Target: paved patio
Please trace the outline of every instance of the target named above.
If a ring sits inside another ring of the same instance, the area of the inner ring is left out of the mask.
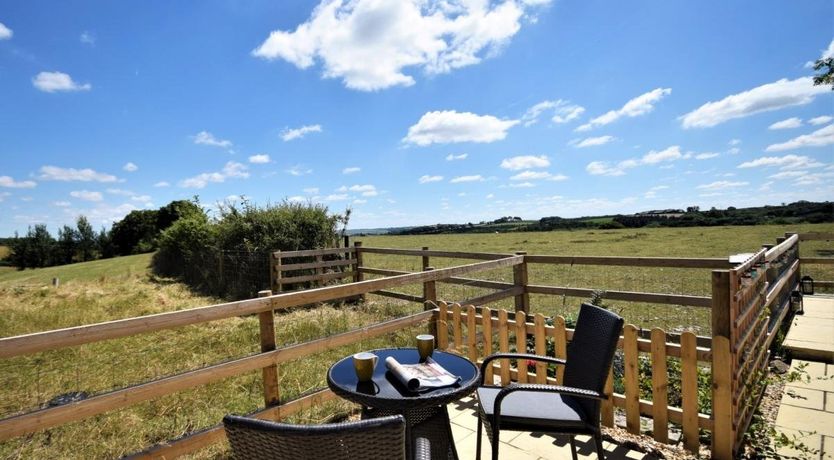
[[[803,301],[804,309],[804,314],[795,316],[783,345],[787,349],[791,351],[791,357],[834,364],[834,297],[816,295],[814,296],[805,296]]]
[[[532,460],[571,459],[571,453],[567,438],[558,438],[552,435],[537,433],[511,432],[501,432],[500,456],[502,460]],[[476,450],[476,436],[477,422],[474,398],[467,398],[448,405],[452,426],[452,431],[459,455],[462,460],[474,459]],[[657,457],[629,449],[624,446],[603,441],[606,459],[653,459]],[[586,436],[576,436],[579,458],[597,459],[592,438]],[[491,458],[491,446],[484,432],[482,446],[482,459],[487,460]]]
[[[834,459],[834,365],[816,362],[794,360],[791,366],[791,371],[801,371],[806,373],[810,379],[787,383],[785,387],[776,421],[777,430],[791,437],[796,436],[797,441],[812,449],[818,450],[820,455],[809,457],[816,459]],[[779,450],[780,455],[789,456],[799,456],[799,450],[784,448]]]

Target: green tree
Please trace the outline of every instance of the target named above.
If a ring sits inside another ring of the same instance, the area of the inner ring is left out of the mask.
[[[81,261],[94,260],[97,247],[96,234],[85,216],[82,215],[77,218],[77,245]]]
[[[158,210],[135,210],[126,215],[121,221],[114,223],[111,232],[111,240],[117,255],[128,255],[132,254],[152,251],[155,247],[155,240],[158,232],[157,227]]]
[[[114,257],[115,253],[115,249],[112,242],[111,235],[105,228],[102,228],[99,233],[97,237],[97,244],[100,251],[100,258],[110,258]]]
[[[832,90],[834,90],[834,58],[828,57],[816,61],[814,65],[814,70],[821,73],[813,77],[814,85],[832,85]]]
[[[55,240],[47,230],[46,225],[42,224],[38,224],[33,228],[29,227],[26,237],[20,238],[16,236],[12,243],[12,262],[18,269],[46,267],[50,264],[55,246]]]
[[[69,264],[73,262],[77,249],[77,234],[76,230],[64,224],[63,228],[59,229],[54,260],[53,261],[57,264]]]

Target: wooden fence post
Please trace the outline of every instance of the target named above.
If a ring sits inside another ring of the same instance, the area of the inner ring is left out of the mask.
[[[354,282],[359,282],[363,281],[364,277],[362,272],[360,271],[362,267],[363,263],[362,258],[362,250],[361,252],[362,242],[360,241],[355,241],[354,244],[355,251],[354,255],[355,259],[355,263],[353,265],[354,276],[353,279]],[[357,297],[364,303],[367,299],[367,295],[363,293]]]
[[[280,399],[278,383],[278,372],[276,364],[272,364],[262,368],[265,407],[280,404]],[[274,311],[271,309],[259,313],[261,352],[266,352],[276,350],[276,345],[274,323]],[[272,291],[268,290],[258,291],[258,297],[271,297]]]
[[[281,267],[282,263],[281,260],[281,250],[272,252],[270,260],[270,270],[271,284],[270,282],[272,292],[279,292],[283,291],[281,281],[282,274]]]
[[[515,296],[515,311],[522,311],[525,313],[529,313],[529,293],[527,292],[528,276],[527,263],[524,262],[513,267],[513,282],[516,287],[522,287],[523,291],[522,293]],[[517,251],[514,255],[524,256],[528,253],[525,251]]]
[[[424,310],[428,310],[434,308],[429,302],[436,304],[437,302],[436,281],[425,281],[423,284],[423,294]],[[435,267],[426,267],[422,270],[427,271],[433,271]]]
[[[725,270],[714,270],[712,276],[712,400],[714,425],[712,435],[712,456],[718,460],[729,460],[733,458],[734,443],[736,438],[733,425],[732,376],[732,362],[730,338],[730,299],[731,291],[729,271]]]
[[[430,259],[428,255],[423,255],[422,258],[422,267],[423,271],[426,271],[430,266]],[[423,252],[424,251],[428,251],[430,247],[422,247]]]

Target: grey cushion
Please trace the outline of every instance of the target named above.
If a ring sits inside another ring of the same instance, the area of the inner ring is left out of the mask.
[[[560,428],[579,429],[588,428],[592,425],[576,399],[570,396],[553,393],[522,391],[512,392],[501,401],[501,428],[520,428],[529,427],[531,431],[543,430],[547,428]],[[494,401],[501,387],[482,387],[477,390],[480,409],[491,419],[494,412]]]

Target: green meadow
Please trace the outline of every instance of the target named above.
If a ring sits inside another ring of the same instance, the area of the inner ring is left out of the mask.
[[[57,394],[80,391],[93,394],[259,352],[258,323],[256,317],[242,317],[18,357],[0,361],[0,414],[5,417],[46,406]],[[4,337],[219,303],[223,300],[199,295],[174,280],[155,277],[149,270],[150,255],[146,254],[35,270],[0,272],[0,336]],[[219,422],[225,413],[247,413],[263,405],[260,372],[254,372],[1,443],[0,458],[108,458],[117,457]],[[662,229],[570,231],[535,233],[357,237],[365,246],[510,253],[525,250],[530,254],[711,257],[754,251],[787,231],[833,232],[834,225],[819,225]],[[530,284],[702,295],[709,294],[709,270],[530,265]],[[423,310],[419,305],[370,295],[367,303],[356,305],[322,305],[281,314],[275,319],[278,345],[303,342]],[[282,398],[288,399],[325,386],[325,371],[336,359],[362,349],[411,344],[413,335],[425,328],[414,328],[282,365],[279,371]],[[628,321],[645,327],[658,326],[668,329],[690,329],[708,335],[709,309],[613,302],[611,306],[621,311]],[[581,299],[533,295],[531,302],[533,312],[572,315]],[[421,258],[366,254],[365,266],[419,272]],[[334,403],[298,415],[292,420],[319,423],[349,411],[350,405]],[[438,284],[439,298],[458,301],[490,292],[474,287]],[[830,242],[802,243],[803,256],[831,256]],[[512,281],[511,269],[472,274],[471,278]],[[192,456],[196,458],[222,458],[227,455],[223,446],[214,446]],[[834,279],[830,271],[811,266],[803,269],[819,279]],[[473,261],[433,258],[430,264],[439,268]],[[419,294],[420,285],[399,290]],[[511,298],[493,306],[511,308]],[[50,285],[54,277],[61,279],[58,288]]]

